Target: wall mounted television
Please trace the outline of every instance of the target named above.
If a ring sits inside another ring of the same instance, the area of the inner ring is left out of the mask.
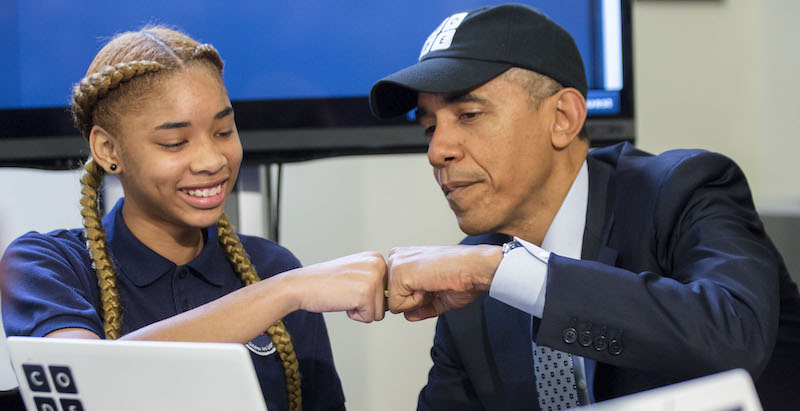
[[[76,3],[41,0],[6,0],[0,12],[0,46],[5,52],[0,69],[0,165],[63,169],[74,168],[87,157],[88,150],[66,111],[72,84],[80,80],[97,50],[115,33],[139,28],[146,24],[166,24],[184,31],[201,41],[215,44],[226,62],[224,79],[233,103],[247,162],[285,162],[340,155],[425,152],[428,142],[410,115],[389,121],[376,120],[370,114],[366,97],[373,82],[414,62],[428,33],[452,13],[486,5],[485,0],[442,1],[408,0],[401,2],[345,2],[330,0],[307,2],[250,1],[221,3],[209,0],[138,0],[135,8],[126,3],[91,0]],[[589,133],[595,146],[634,139],[631,25],[631,0],[536,0],[523,2],[542,10],[573,34],[584,58],[589,82]]]

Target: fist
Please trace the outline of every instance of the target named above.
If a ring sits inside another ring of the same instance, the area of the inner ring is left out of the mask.
[[[330,261],[305,267],[292,273],[290,280],[294,282],[293,288],[298,296],[298,308],[312,312],[328,312],[345,311],[352,320],[367,322],[383,320],[386,310],[384,293],[387,269],[383,256],[376,252],[363,252]]]
[[[502,256],[501,247],[488,245],[470,246],[447,246],[402,247],[392,249],[388,258],[388,307],[394,313],[403,312],[408,320],[415,321],[437,316],[453,308],[461,308],[474,300],[480,292],[488,290]]]

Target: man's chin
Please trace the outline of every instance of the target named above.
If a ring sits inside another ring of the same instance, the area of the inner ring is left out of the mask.
[[[483,221],[474,221],[480,219],[474,219],[466,218],[461,216],[457,216],[458,225],[462,231],[466,234],[470,236],[474,236],[488,233],[492,232],[493,227],[487,224]]]

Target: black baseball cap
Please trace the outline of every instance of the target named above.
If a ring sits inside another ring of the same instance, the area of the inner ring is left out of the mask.
[[[576,44],[568,32],[539,11],[524,5],[510,4],[491,7],[486,7],[454,14],[443,21],[425,41],[418,63],[379,80],[372,87],[369,100],[372,113],[378,118],[388,118],[403,114],[417,106],[418,92],[439,93],[454,93],[467,91],[489,81],[513,67],[523,68],[548,76],[565,87],[575,88],[586,97],[588,87],[583,62]]]

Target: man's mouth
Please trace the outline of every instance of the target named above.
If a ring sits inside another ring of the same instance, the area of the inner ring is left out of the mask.
[[[457,181],[455,182],[449,182],[441,186],[443,192],[446,198],[450,199],[458,194],[467,188],[476,183],[472,181]]]

